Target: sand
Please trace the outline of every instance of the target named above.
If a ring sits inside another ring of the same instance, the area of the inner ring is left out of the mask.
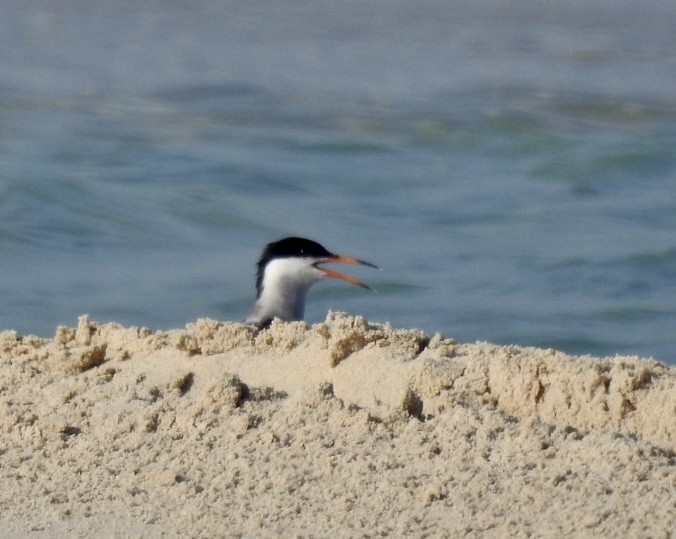
[[[76,327],[58,327],[53,340],[0,332],[0,536],[14,537],[672,537],[676,529],[676,368],[634,356],[610,358],[574,357],[552,350],[486,344],[461,344],[441,336],[376,324],[340,313],[329,313],[323,324],[276,323],[261,333],[241,324],[199,319],[185,329],[162,332],[93,322],[83,315]]]

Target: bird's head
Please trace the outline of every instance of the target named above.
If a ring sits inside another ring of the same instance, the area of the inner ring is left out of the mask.
[[[328,278],[338,279],[363,288],[370,289],[366,284],[353,277],[334,270],[323,267],[325,264],[334,263],[361,265],[378,268],[373,264],[351,256],[335,254],[330,252],[320,244],[312,240],[296,237],[288,237],[267,245],[258,261],[256,282],[257,298],[260,298],[264,287],[269,283],[285,286],[292,290],[297,289],[304,294],[310,286],[323,279]]]

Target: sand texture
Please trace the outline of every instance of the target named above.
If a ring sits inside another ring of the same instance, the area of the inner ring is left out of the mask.
[[[58,327],[53,340],[0,332],[0,528],[2,537],[334,537],[672,537],[676,529],[676,368],[636,357],[576,358],[551,350],[485,344],[460,344],[450,339],[371,323],[361,318],[330,312],[323,324],[276,323],[260,333],[242,324],[200,320],[181,330],[162,332],[92,322],[83,315],[77,327]]]

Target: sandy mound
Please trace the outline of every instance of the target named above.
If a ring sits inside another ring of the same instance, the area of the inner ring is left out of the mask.
[[[325,537],[568,536],[670,537],[676,525],[676,369],[642,358],[575,358],[550,350],[457,343],[449,339],[367,323],[363,318],[330,313],[325,322],[309,327],[303,323],[277,324],[260,333],[245,325],[200,319],[183,330],[164,332],[94,323],[82,316],[77,328],[59,327],[51,340],[0,332],[0,528],[11,537],[217,537]]]

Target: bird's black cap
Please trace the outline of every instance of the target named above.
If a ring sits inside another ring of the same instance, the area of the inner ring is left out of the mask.
[[[289,237],[267,244],[260,259],[270,260],[276,258],[305,257],[320,258],[332,256],[334,255],[326,249],[320,244],[314,241],[308,239],[297,237]]]

